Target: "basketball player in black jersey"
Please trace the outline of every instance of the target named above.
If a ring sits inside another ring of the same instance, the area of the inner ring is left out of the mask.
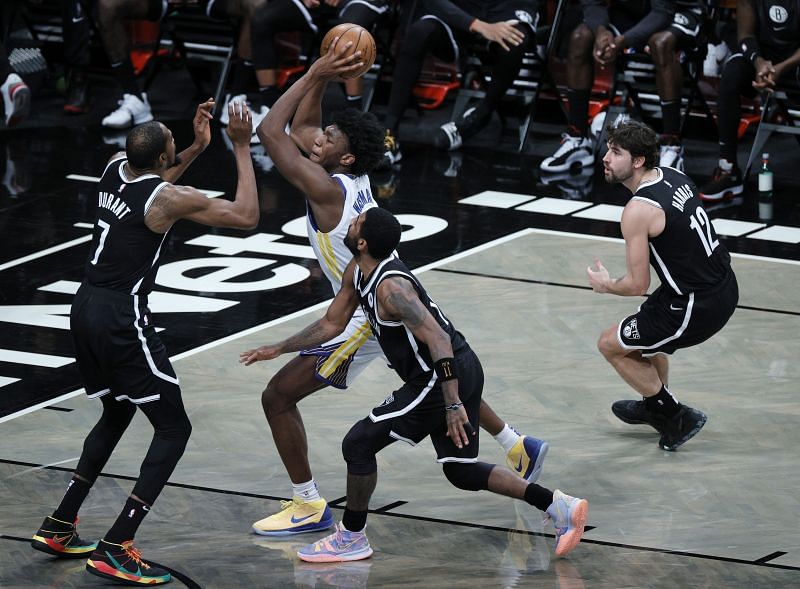
[[[641,401],[617,401],[612,406],[613,413],[625,423],[652,425],[660,434],[659,446],[665,450],[675,450],[699,432],[707,420],[705,413],[679,403],[668,389],[668,353],[703,342],[722,328],[734,312],[738,299],[738,287],[730,262],[730,255],[718,238],[691,179],[676,169],[657,166],[659,154],[657,134],[644,124],[632,120],[608,130],[608,152],[603,159],[606,182],[621,183],[633,194],[622,214],[621,229],[626,245],[626,275],[613,280],[599,259],[587,271],[594,292],[631,296],[645,295],[650,283],[650,263],[663,283],[645,301],[635,313],[603,332],[597,347],[625,381],[645,398]]]
[[[127,136],[126,151],[112,156],[99,182],[97,216],[85,276],[72,305],[70,321],[77,362],[89,398],[100,398],[104,412],[86,439],[79,462],[61,504],[34,535],[31,546],[54,556],[88,558],[87,569],[92,574],[130,584],[156,585],[171,581],[168,571],[146,563],[133,545],[134,534],[163,488],[182,455],[192,428],[183,406],[179,382],[156,330],[146,301],[155,281],[161,248],[172,225],[182,218],[211,226],[250,229],[258,225],[259,215],[257,192],[249,148],[252,122],[246,106],[230,104],[228,133],[233,144],[238,176],[235,200],[210,199],[194,188],[172,184],[211,141],[209,123],[214,102],[210,99],[199,106],[193,121],[195,137],[193,144],[176,156],[173,135],[169,129],[155,120],[136,127]],[[141,466],[140,475],[117,520],[99,543],[83,541],[76,532],[77,513],[97,478],[139,407],[154,427],[154,438]]]
[[[354,257],[345,270],[340,289],[323,318],[282,342],[242,353],[240,361],[249,364],[320,344],[341,332],[358,306],[362,308],[387,359],[404,383],[366,417],[355,424],[343,440],[342,449],[347,465],[347,503],[343,518],[333,534],[300,550],[298,556],[307,562],[333,562],[367,559],[372,553],[365,531],[369,501],[377,482],[377,452],[399,439],[413,445],[430,436],[446,477],[457,488],[474,491],[485,490],[523,500],[547,513],[554,521],[556,529],[556,556],[564,556],[580,542],[588,512],[588,502],[523,480],[507,468],[477,461],[479,410],[484,379],[481,363],[464,338],[401,260],[392,253],[400,241],[401,227],[395,216],[383,209],[372,207],[351,221],[345,240]]]

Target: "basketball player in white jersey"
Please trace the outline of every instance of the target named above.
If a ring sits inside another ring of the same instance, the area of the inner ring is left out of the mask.
[[[308,236],[317,258],[335,293],[341,289],[342,274],[353,256],[344,243],[349,225],[362,212],[377,205],[373,199],[367,174],[383,157],[383,128],[372,114],[350,109],[334,115],[334,122],[323,130],[321,126],[321,104],[328,81],[358,67],[357,58],[343,57],[350,44],[339,46],[335,43],[329,52],[317,61],[275,104],[256,131],[282,175],[306,195]],[[339,336],[311,349],[304,350],[275,374],[262,394],[262,405],[280,455],[292,482],[293,500],[282,503],[282,511],[252,524],[256,534],[281,536],[328,529],[335,521],[311,474],[305,430],[297,405],[300,400],[328,385],[344,390],[372,360],[383,355],[360,308]],[[538,478],[548,447],[547,443],[530,436],[521,436],[501,420],[486,403],[481,403],[481,423],[505,449],[510,467],[531,483]],[[284,130],[291,119],[291,138]]]

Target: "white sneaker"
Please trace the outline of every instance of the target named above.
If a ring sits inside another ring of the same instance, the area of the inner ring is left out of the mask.
[[[562,136],[562,143],[553,156],[547,158],[541,163],[540,168],[543,172],[562,172],[570,170],[573,166],[578,167],[591,166],[594,162],[594,147],[593,143],[590,139],[583,137],[575,137],[565,133]]]
[[[219,117],[219,121],[222,126],[227,126],[229,123],[229,118],[228,107],[231,102],[238,103],[247,103],[247,98],[246,94],[241,94],[233,96],[226,94],[225,100]]]
[[[10,73],[0,88],[3,97],[6,126],[11,127],[21,122],[27,117],[30,107],[30,90],[17,73]]]
[[[152,112],[145,93],[142,94],[143,100],[134,95],[125,93],[121,101],[119,101],[119,108],[108,115],[102,121],[102,125],[105,127],[121,129],[127,128],[153,120]]]
[[[682,145],[660,145],[660,158],[659,167],[668,167],[676,169],[682,172],[684,171],[684,151]]]
[[[270,108],[262,105],[258,112],[253,112],[252,117],[252,126],[253,124],[252,134],[250,142],[251,145],[256,145],[261,143],[260,139],[257,133],[257,128],[266,117],[269,112]]]

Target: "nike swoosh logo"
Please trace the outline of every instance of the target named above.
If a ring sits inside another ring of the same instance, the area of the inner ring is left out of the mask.
[[[81,16],[82,17],[72,17],[72,22],[74,23],[78,23],[83,21],[85,17]]]
[[[523,460],[521,456],[520,458],[519,463],[516,469],[518,472],[522,472],[523,468]]]
[[[298,523],[302,522],[312,517],[316,514],[310,514],[312,515],[302,517],[300,518],[295,518],[295,516],[291,516],[291,523],[295,524]]]
[[[684,308],[678,307],[674,307],[671,303],[670,305],[670,309],[674,311],[682,311],[683,309]]]

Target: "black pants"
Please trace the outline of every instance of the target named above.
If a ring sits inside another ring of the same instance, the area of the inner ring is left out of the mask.
[[[92,0],[61,0],[62,24],[64,32],[64,52],[63,56],[66,66],[74,68],[87,68],[90,60],[90,35],[91,25],[90,20]]]

